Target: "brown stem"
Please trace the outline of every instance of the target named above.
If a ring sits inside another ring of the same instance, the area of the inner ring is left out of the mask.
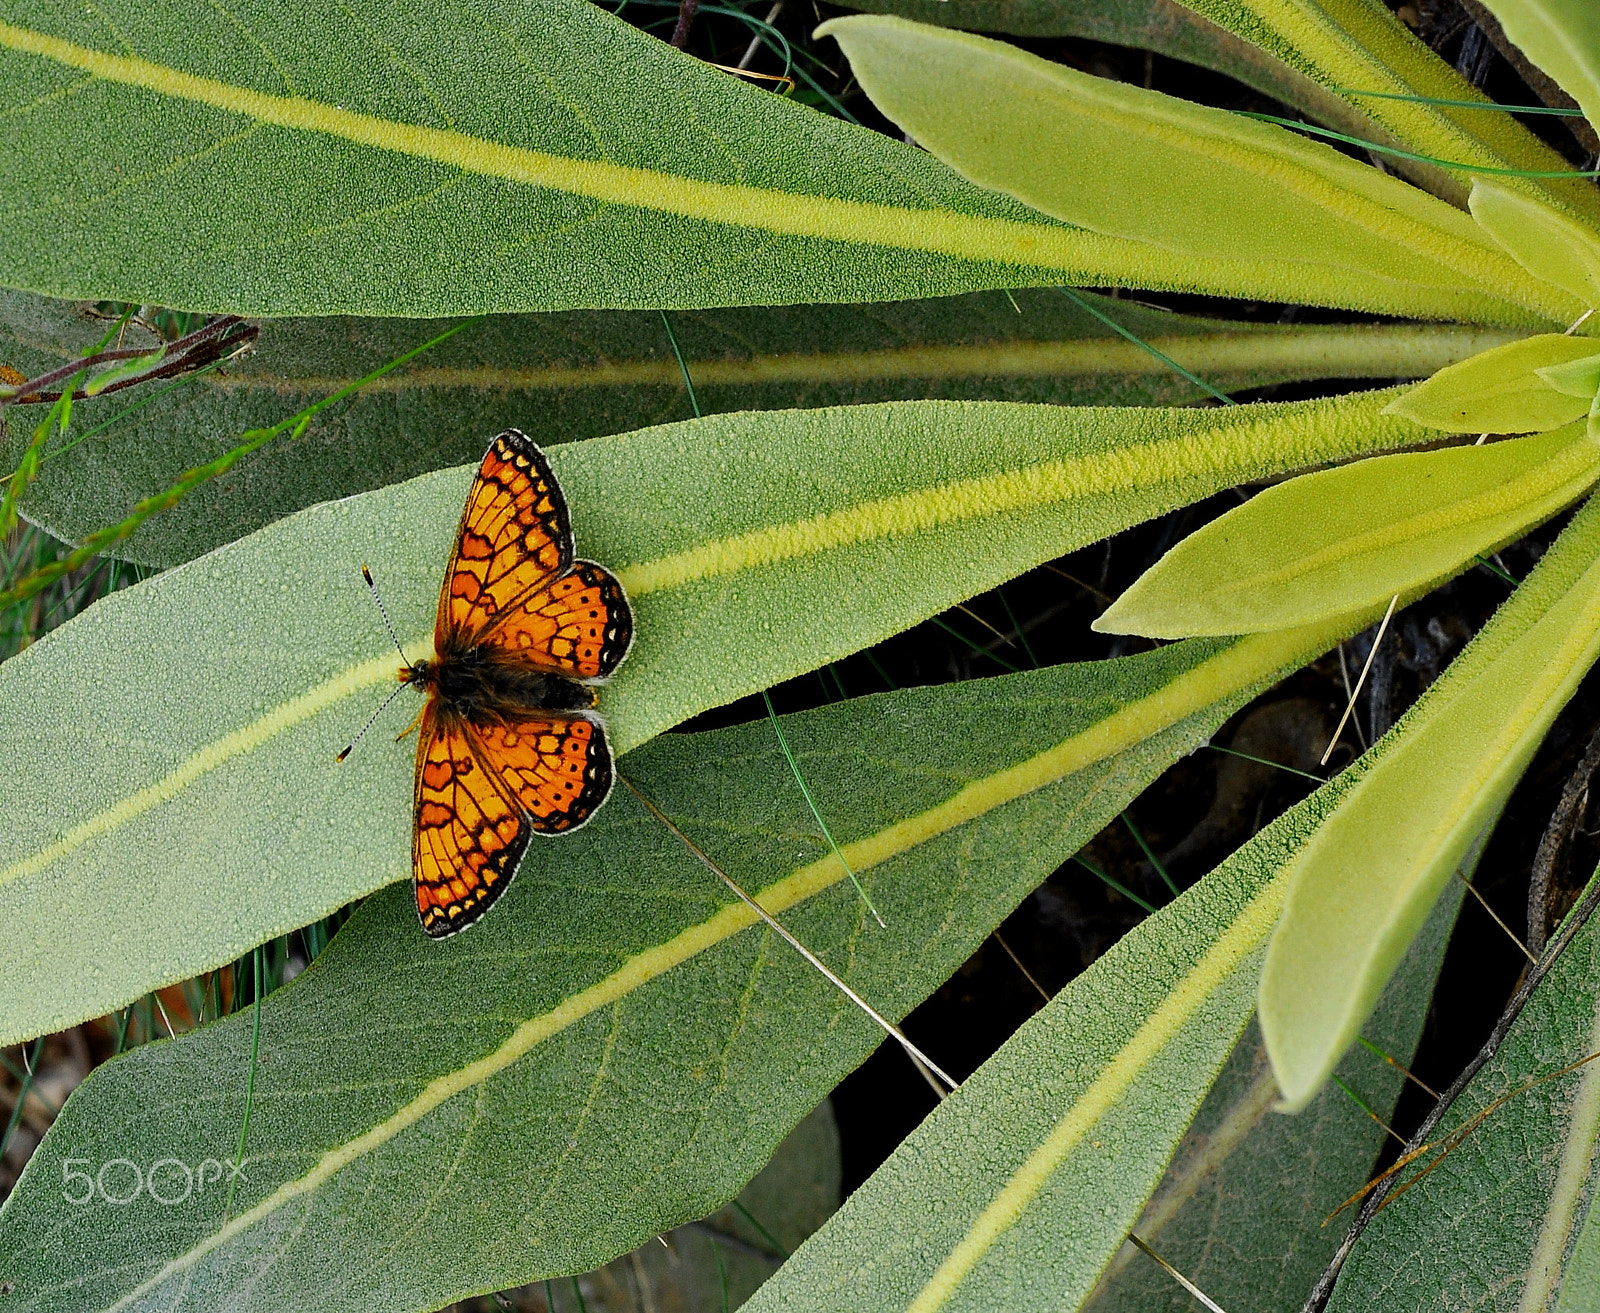
[[[699,0],[680,0],[678,20],[669,42],[674,48],[683,49],[686,43],[691,26],[698,10]]]
[[[109,393],[150,379],[187,371],[207,363],[253,339],[259,330],[238,316],[225,316],[167,345],[164,359],[150,371],[108,385],[102,392]],[[152,350],[141,348],[122,348],[99,352],[87,357],[80,357],[19,385],[7,395],[0,395],[0,405],[45,403],[58,400],[61,392],[48,390],[82,373],[110,364],[152,354]],[[80,389],[74,392],[74,399],[82,399],[86,394]]]
[[[1544,946],[1549,916],[1550,886],[1558,864],[1575,829],[1581,822],[1583,807],[1592,777],[1600,766],[1600,728],[1590,740],[1581,762],[1568,779],[1538,847],[1533,864],[1527,907],[1527,946],[1533,953],[1538,954]]]

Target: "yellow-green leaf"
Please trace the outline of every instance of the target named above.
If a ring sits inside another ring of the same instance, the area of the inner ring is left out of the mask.
[[[1270,488],[1183,540],[1133,585],[1093,625],[1099,631],[1165,637],[1255,632],[1284,628],[1419,594],[1472,562],[1475,556],[1495,550],[1579,497],[1600,475],[1600,447],[1576,423],[1560,430],[1496,444],[1383,457],[1302,476]]]
[[[1287,1107],[1304,1107],[1352,1041],[1443,886],[1500,808],[1549,725],[1600,651],[1600,505],[1592,501],[1571,524],[1521,588],[1375,751],[1379,758],[1294,860],[1284,910],[1264,965],[1259,1004],[1263,1033]]]
[[[1468,204],[1477,223],[1529,273],[1572,294],[1586,311],[1600,308],[1600,232],[1549,204],[1539,202],[1502,183],[1476,178]]]
[[[1595,339],[1548,333],[1498,347],[1442,369],[1389,404],[1389,412],[1447,432],[1468,433],[1516,433],[1544,431],[1573,422],[1587,413],[1587,403],[1579,404],[1552,387],[1540,372],[1544,368],[1588,357],[1595,351]]]
[[[1372,294],[1403,300],[1411,287],[1451,287],[1464,298],[1506,298],[1545,318],[1568,321],[1583,309],[1557,290],[1532,279],[1454,207],[1327,147],[1268,124],[1072,70],[996,41],[885,16],[855,16],[831,21],[818,30],[839,40],[865,90],[892,120],[960,173],[1067,222],[1110,236],[1148,243],[1178,255],[1297,270],[1304,291],[1345,282],[1349,304]]]

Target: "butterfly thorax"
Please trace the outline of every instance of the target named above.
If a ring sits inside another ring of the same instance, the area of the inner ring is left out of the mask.
[[[438,697],[443,705],[469,721],[493,721],[531,711],[567,712],[589,710],[597,701],[595,689],[561,674],[541,670],[485,645],[456,651],[442,651],[435,659],[416,663],[400,672],[402,680]]]

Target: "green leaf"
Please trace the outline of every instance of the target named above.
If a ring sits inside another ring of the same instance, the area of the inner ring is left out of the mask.
[[[891,119],[965,176],[1095,232],[1152,244],[1177,255],[1262,264],[1299,279],[1298,299],[1340,297],[1349,305],[1375,294],[1397,308],[1413,286],[1457,288],[1464,296],[1505,296],[1543,317],[1568,322],[1584,309],[1528,276],[1453,207],[1373,168],[1281,128],[1072,70],[998,42],[887,17],[856,16],[829,21],[818,31],[838,39],[864,89]],[[1483,309],[1462,307],[1467,317],[1480,317]]]
[[[1277,1090],[1258,1027],[1251,1024],[1218,1077],[1132,1230],[1225,1309],[1295,1309],[1315,1283],[1342,1238],[1342,1230],[1323,1220],[1368,1180],[1388,1133],[1345,1091],[1330,1083],[1299,1117],[1273,1116]],[[1387,989],[1363,1036],[1403,1065],[1410,1065],[1464,888],[1443,899]],[[1119,1248],[1084,1307],[1086,1313],[1194,1313],[1188,1294],[1131,1243]],[[1337,1076],[1375,1114],[1390,1122],[1405,1079],[1398,1070],[1365,1047],[1355,1047],[1342,1059]]]
[[[1271,487],[1192,534],[1167,553],[1092,624],[1096,631],[1166,637],[1257,632],[1287,627],[1420,595],[1487,553],[1502,547],[1577,499],[1600,477],[1600,444],[1589,439],[1582,423],[1551,432],[1489,445],[1381,457],[1295,478]]]
[[[1551,722],[1600,652],[1600,505],[1589,502],[1525,582],[1378,748],[1379,760],[1292,863],[1290,892],[1263,971],[1260,1000],[1261,1025],[1287,1107],[1305,1107],[1360,1029],[1378,995],[1452,873],[1498,811]]]
[[[1595,351],[1594,339],[1551,333],[1513,342],[1445,368],[1391,402],[1390,412],[1451,433],[1514,433],[1543,431],[1571,423],[1587,414],[1587,404],[1577,405],[1549,385],[1539,371],[1548,366],[1586,358]]]
[[[1437,1144],[1502,1098],[1506,1099],[1447,1155],[1426,1154],[1400,1176],[1401,1185],[1437,1163],[1437,1168],[1386,1205],[1367,1227],[1341,1274],[1329,1307],[1335,1313],[1378,1307],[1426,1310],[1469,1307],[1543,1313],[1581,1313],[1596,1306],[1595,1242],[1600,1236],[1600,1217],[1593,1206],[1593,1156],[1600,1133],[1600,1072],[1594,1062],[1561,1076],[1560,1069],[1600,1050],[1600,921],[1592,921],[1576,936],[1532,995],[1495,1057],[1474,1077],[1431,1139]]]
[[[1556,209],[1502,185],[1475,178],[1469,204],[1475,221],[1528,271],[1544,281],[1569,291],[1590,312],[1600,306],[1600,234],[1592,224],[1582,223]]]
[[[0,283],[53,295],[260,315],[353,314],[410,316],[562,309],[882,300],[1036,283],[1197,288],[1290,300],[1307,279],[1257,263],[1194,259],[1071,229],[961,180],[923,152],[784,100],[676,51],[584,0],[539,0],[464,8],[435,0],[377,0],[357,14],[332,0],[283,7],[251,0],[224,16],[202,0],[116,0],[92,11],[25,0],[0,25],[0,79],[12,129],[0,170],[0,193],[9,198]],[[1382,297],[1356,277],[1319,292],[1421,317],[1528,321],[1515,276],[1469,289],[1411,284]]]
[[[477,458],[489,433],[518,426],[546,446],[688,417],[692,411],[659,313],[615,311],[498,317],[471,327],[317,419],[303,438],[270,444],[145,525],[118,552],[145,564],[174,565],[310,504],[354,494]],[[1203,395],[1192,383],[1054,290],[1025,290],[922,302],[675,312],[670,319],[704,411],[711,412],[937,397],[1083,404],[1182,404]],[[58,442],[23,504],[28,517],[71,542],[123,518],[136,500],[166,491],[182,474],[232,448],[243,430],[271,426],[446,330],[444,321],[297,319],[265,322],[252,354],[202,378],[76,403],[69,441]],[[1303,378],[1422,376],[1506,338],[1503,330],[1411,325],[1291,327],[1204,320],[1091,296],[1089,303],[1214,385],[1232,390]],[[5,362],[33,377],[93,346],[105,329],[58,301],[0,292],[0,351]],[[0,468],[14,468],[32,430],[15,409]]]
[[[1600,16],[1586,0],[1483,0],[1484,6],[1499,20],[1507,35],[1535,63],[1550,76],[1577,102],[1591,122],[1600,121]]]
[[[770,1161],[740,1193],[736,1202],[703,1220],[690,1223],[653,1238],[579,1281],[586,1313],[656,1313],[662,1309],[711,1311],[740,1306],[781,1264],[839,1205],[841,1180],[839,1136],[830,1101],[824,1100],[778,1147]]]
[[[1003,1308],[1013,1313],[1077,1309],[1122,1243],[1250,1016],[1263,949],[1282,901],[1287,863],[1366,768],[1359,763],[1261,832],[1195,886],[1127,933],[1038,1013],[903,1142],[887,1162],[746,1306],[749,1313],[832,1313],[841,1308],[908,1310]]]
[[[369,897],[310,970],[263,1002],[245,1174],[227,1222],[216,1186],[182,1205],[74,1205],[62,1196],[69,1163],[176,1158],[187,1165],[232,1154],[243,1113],[253,1020],[248,1011],[168,1043],[149,1044],[97,1070],[68,1103],[0,1214],[0,1276],[29,1310],[213,1308],[422,1311],[482,1291],[596,1266],[665,1228],[720,1206],[769,1158],[778,1140],[883,1039],[869,1020],[720,885],[625,789],[580,833],[534,847],[495,911],[467,934],[440,944],[421,935],[407,887]],[[1216,687],[1223,670],[1238,671],[1245,644],[1191,643],[1129,658],[860,698],[785,719],[785,732],[819,808],[887,923],[874,924],[811,817],[768,722],[654,740],[623,760],[629,778],[882,1012],[898,1019],[934,990],[1041,879],[1108,821],[1174,757],[1192,749],[1277,669]],[[1186,687],[1222,696],[1169,714]],[[106,1193],[126,1190],[114,1168]]]
[[[790,103],[688,57],[582,0],[461,9],[435,1],[370,5],[357,14],[328,0],[285,8],[250,2],[226,16],[198,0],[160,0],[90,12],[32,2],[12,9],[0,30],[0,65],[15,128],[1,176],[10,204],[0,282],[52,294],[248,313],[417,315],[566,308],[887,299],[1033,281],[1079,281],[1107,249],[973,189],[905,145]]]
[[[411,655],[428,651],[439,581],[472,471],[463,467],[307,510],[131,589],[116,592],[0,667],[0,737],[14,752],[0,787],[9,840],[0,879],[1,1038],[57,1028],[208,968],[409,873],[412,747],[375,732],[343,766],[333,759],[393,682],[398,660],[358,571],[369,563]],[[1371,393],[1322,402],[1174,411],[927,402],[722,416],[555,448],[550,458],[570,500],[578,550],[615,568],[635,605],[637,645],[601,700],[615,750],[624,752],[683,719],[860,649],[1072,548],[1250,477],[1418,438],[1426,432],[1380,412],[1391,393]],[[402,703],[387,723],[399,729],[411,712]]]

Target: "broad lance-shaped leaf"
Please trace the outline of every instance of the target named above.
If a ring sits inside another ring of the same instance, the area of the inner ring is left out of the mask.
[[[1382,457],[1301,476],[1270,488],[1206,525],[1173,548],[1093,623],[1096,630],[1167,638],[1278,629],[1422,594],[1484,555],[1508,544],[1582,495],[1600,476],[1600,446],[1580,423],[1549,433],[1494,444]]]
[[[61,1027],[201,971],[409,873],[412,748],[375,731],[342,766],[333,759],[393,684],[398,659],[358,572],[369,563],[412,656],[428,651],[439,579],[472,471],[463,467],[308,510],[103,601],[0,667],[0,737],[13,752],[0,784],[8,840],[0,872],[0,1042]],[[616,568],[635,605],[637,644],[600,703],[620,753],[688,717],[858,650],[1061,553],[1248,478],[1415,439],[1427,431],[1380,413],[1390,393],[1320,402],[1177,411],[926,402],[721,416],[554,448],[551,460],[570,501],[579,551]],[[415,702],[399,702],[386,723],[403,728]],[[1235,685],[1224,683],[1184,711],[1199,709]]]
[[[158,1196],[176,1197],[202,1161],[234,1155],[244,1108],[253,1020],[248,1011],[172,1042],[146,1045],[98,1070],[72,1097],[0,1215],[0,1278],[18,1310],[238,1309],[406,1313],[543,1276],[590,1269],[663,1229],[719,1206],[766,1160],[781,1137],[880,1042],[883,1033],[715,880],[626,790],[622,790],[583,832],[535,847],[493,913],[463,936],[438,944],[419,932],[409,890],[399,886],[371,897],[304,976],[263,1002],[245,1170],[226,1222],[218,1181],[170,1206],[146,1192],[124,1207],[82,1197],[75,1171],[120,1159],[155,1175]],[[659,738],[623,759],[626,775],[879,1009],[897,1019],[937,987],[1036,884],[1110,819],[1173,758],[1196,747],[1251,691],[1217,678],[1247,647],[1195,642],[1129,658],[860,698],[785,719],[785,732],[822,814],[888,925],[873,923],[812,820],[769,723]],[[1149,723],[1188,684],[1224,695]],[[104,1171],[107,1196],[129,1193],[128,1166]]]
[[[745,1307],[752,1313],[835,1313],[841,1309],[904,1310],[1006,1309],[1010,1313],[1051,1313],[1078,1308],[1122,1243],[1250,1016],[1263,949],[1282,902],[1286,864],[1367,766],[1359,763],[1268,827],[1178,899],[1134,928],[1051,1001],[929,1117]],[[1449,915],[1442,915],[1430,942],[1418,945],[1418,973],[1430,979],[1448,936]],[[1357,1089],[1369,1086],[1382,1063],[1363,1051],[1345,1069]]]
[[[1096,232],[1146,242],[1183,257],[1278,262],[1300,268],[1306,294],[1323,300],[1348,279],[1344,302],[1354,306],[1365,288],[1458,287],[1474,296],[1492,290],[1546,318],[1570,323],[1586,306],[1530,275],[1460,211],[1414,187],[1282,128],[1067,68],[993,40],[879,15],[833,19],[818,31],[838,39],[864,89],[895,123],[962,174],[1061,219]]]
[[[1358,37],[1320,5],[1315,11],[1299,6],[1166,0],[858,0],[849,7],[945,27],[1035,37],[1072,36],[1150,52],[1217,71],[1305,114],[1309,120],[1365,140],[1448,159],[1552,172],[1571,167],[1562,157],[1508,115],[1346,94],[1360,89],[1489,103],[1478,89],[1371,9],[1345,7],[1338,18],[1363,29]],[[1384,164],[1455,204],[1464,204],[1470,185],[1461,172],[1394,155]],[[1581,202],[1586,187],[1578,180],[1545,180],[1543,185]],[[1283,39],[1285,25],[1294,28],[1294,41]]]
[[[657,311],[611,311],[494,318],[466,329],[317,419],[302,438],[274,442],[150,521],[116,551],[142,563],[171,566],[317,501],[356,494],[479,457],[488,434],[518,426],[546,446],[689,417],[692,412],[671,343]],[[1082,404],[1182,404],[1203,396],[1202,390],[1055,290],[1019,290],[921,302],[674,312],[670,321],[705,413],[935,397]],[[449,321],[300,319],[267,321],[250,355],[202,378],[76,403],[68,442],[57,442],[22,504],[26,516],[69,541],[121,520],[136,500],[169,489],[182,473],[227,451],[247,428],[270,426],[449,329]],[[1091,304],[1213,385],[1231,391],[1299,378],[1429,376],[1434,370],[1506,340],[1506,331],[1441,325],[1281,326],[1205,320],[1092,297]],[[34,377],[93,347],[107,328],[67,304],[17,293],[0,293],[0,361]],[[0,470],[16,467],[34,427],[15,410]]]
[[[1261,1025],[1287,1107],[1304,1107],[1363,1025],[1379,993],[1442,889],[1485,824],[1496,814],[1552,721],[1600,652],[1600,504],[1590,500],[1514,595],[1386,738],[1388,750],[1294,860],[1284,913],[1268,954],[1260,991]]]
[[[1538,432],[1560,427],[1586,416],[1589,405],[1555,389],[1540,371],[1593,356],[1598,345],[1593,338],[1548,333],[1513,342],[1443,368],[1390,403],[1390,412],[1448,432],[1488,434]]]
[[[44,293],[263,315],[346,314],[414,316],[534,310],[884,300],[1026,284],[1138,285],[1337,304],[1420,317],[1523,323],[1549,313],[1514,267],[1508,278],[1413,279],[1411,261],[1396,280],[1355,272],[1309,279],[1296,261],[1194,257],[1068,227],[962,180],[924,152],[780,98],[678,52],[584,0],[496,1],[466,9],[436,0],[308,0],[292,7],[246,0],[221,13],[201,0],[112,0],[92,10],[21,0],[0,23],[0,104],[13,128],[0,170],[6,225],[0,283]]]
[[[1427,1310],[1466,1307],[1524,1313],[1589,1313],[1600,1294],[1600,1212],[1594,1207],[1594,1155],[1600,1139],[1600,1062],[1557,1076],[1561,1069],[1600,1050],[1600,921],[1592,920],[1569,945],[1533,994],[1494,1058],[1476,1075],[1430,1139],[1437,1144],[1503,1099],[1446,1157],[1437,1148],[1400,1175],[1401,1184],[1430,1167],[1430,1174],[1384,1207],[1368,1226],[1342,1271],[1330,1305],[1331,1313],[1351,1313],[1376,1307]]]

